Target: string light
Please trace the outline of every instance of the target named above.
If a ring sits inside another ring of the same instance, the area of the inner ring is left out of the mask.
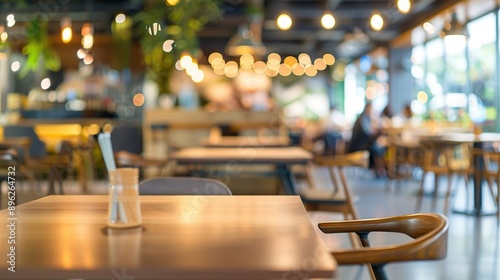
[[[292,21],[291,17],[287,14],[285,13],[281,13],[277,19],[277,26],[282,30],[289,30],[292,25]]]

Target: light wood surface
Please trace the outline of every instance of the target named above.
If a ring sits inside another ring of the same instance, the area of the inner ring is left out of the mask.
[[[334,259],[324,247],[313,229],[306,212],[298,196],[151,196],[141,197],[142,227],[131,229],[106,229],[108,196],[73,196],[51,196],[21,205],[16,210],[16,273],[7,270],[7,244],[9,229],[5,225],[0,228],[0,279],[133,279],[192,279],[299,279],[297,275],[304,275],[308,278],[332,278],[336,267]],[[7,223],[8,211],[0,211],[0,219]]]
[[[208,138],[203,140],[202,143],[204,146],[211,147],[281,147],[288,146],[290,142],[288,138],[282,137],[266,137],[236,136],[226,136],[214,139]]]
[[[300,147],[264,148],[237,147],[219,148],[209,148],[196,147],[192,148],[184,148],[172,154],[171,159],[175,160],[179,163],[225,163],[229,161],[234,161],[237,163],[245,163],[249,164],[256,163],[267,163],[271,164],[278,163],[294,163],[303,164],[309,162],[314,157],[311,153]]]

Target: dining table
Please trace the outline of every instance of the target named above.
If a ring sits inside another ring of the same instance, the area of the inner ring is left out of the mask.
[[[486,215],[495,215],[497,211],[488,211],[483,208],[483,183],[485,179],[482,171],[484,168],[484,159],[479,154],[475,153],[472,158],[472,165],[474,166],[473,179],[473,206],[471,209],[467,208],[463,209],[453,209],[454,212],[464,214],[477,216]],[[438,141],[444,141],[454,143],[471,143],[474,149],[484,149],[485,143],[500,142],[500,133],[488,132],[483,132],[481,133],[449,133],[441,135]]]
[[[0,212],[0,218],[4,224],[0,229],[0,279],[188,279],[288,279],[335,278],[337,263],[316,233],[299,196],[140,196],[142,222],[140,226],[131,228],[111,228],[107,226],[108,195],[51,195]]]
[[[313,159],[312,153],[300,147],[287,146],[285,147],[190,147],[181,149],[175,152],[170,155],[170,160],[175,162],[176,164],[194,166],[222,165],[222,171],[227,173],[230,176],[237,173],[232,171],[244,165],[271,165],[275,166],[276,170],[275,174],[280,178],[285,194],[298,194],[298,189],[293,172],[290,168],[294,165],[300,165],[305,168],[307,180],[311,180],[310,169],[308,168]],[[204,176],[205,172],[201,172],[197,175]]]
[[[288,137],[272,136],[222,136],[218,137],[209,137],[202,140],[202,145],[206,147],[284,147],[290,145],[290,141]]]

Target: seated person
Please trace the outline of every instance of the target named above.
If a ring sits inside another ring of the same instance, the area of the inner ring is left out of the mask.
[[[367,103],[363,111],[355,122],[352,131],[352,137],[347,150],[349,153],[361,150],[368,150],[370,153],[370,165],[375,168],[376,177],[381,177],[385,176],[386,172],[383,160],[383,156],[385,152],[385,148],[377,144],[377,139],[380,134],[379,129],[373,125],[371,117],[372,107],[371,103]]]

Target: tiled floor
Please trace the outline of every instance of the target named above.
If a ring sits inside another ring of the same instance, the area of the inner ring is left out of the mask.
[[[451,210],[465,205],[465,189],[463,183],[459,181],[454,186],[454,193],[451,208],[448,215],[450,222],[447,259],[440,261],[433,261],[389,264],[386,268],[390,279],[419,280],[489,280],[500,279],[500,233],[499,223],[495,215],[478,217],[455,213]],[[397,184],[391,183],[388,189],[386,179],[375,179],[367,170],[349,169],[347,173],[352,190],[359,198],[357,206],[361,218],[378,217],[411,213],[416,213],[418,181],[405,181]],[[340,267],[337,279],[348,280],[359,280],[370,279],[365,266]],[[34,191],[24,183],[18,186],[20,203],[44,196],[47,190],[46,183],[41,181]],[[444,213],[444,199],[441,195],[436,198],[425,195],[420,212],[437,212]],[[395,234],[382,234],[374,233],[371,237],[372,245],[379,245],[406,241],[407,237]],[[325,235],[317,231],[330,248],[349,247],[349,241],[346,235]],[[321,221],[338,220],[342,219],[341,215],[333,213],[321,212],[310,213],[311,220],[314,225]],[[327,188],[331,187],[327,172],[317,168],[314,173],[317,187]],[[88,188],[90,193],[97,194],[106,194],[107,183],[102,181],[89,184]],[[77,182],[66,182],[64,187],[67,194],[78,194],[82,191]],[[493,201],[485,188],[484,195],[485,209],[494,210]],[[426,190],[431,192],[433,179],[429,177],[427,181]],[[5,185],[2,189],[2,208],[5,208]],[[442,181],[440,192],[444,191],[445,183]]]

